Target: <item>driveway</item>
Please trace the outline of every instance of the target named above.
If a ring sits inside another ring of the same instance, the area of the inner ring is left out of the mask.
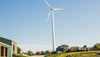
[[[46,57],[43,55],[39,55],[37,56],[28,56],[31,57]]]

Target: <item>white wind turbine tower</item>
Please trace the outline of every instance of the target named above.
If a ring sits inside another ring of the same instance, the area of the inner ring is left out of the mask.
[[[53,6],[52,9],[46,0],[44,0],[48,7],[49,7],[50,11],[48,15],[47,22],[51,14],[52,24],[52,34],[53,46],[53,53],[55,50],[55,37],[54,24],[54,11],[60,10],[64,10],[62,9],[55,9]]]

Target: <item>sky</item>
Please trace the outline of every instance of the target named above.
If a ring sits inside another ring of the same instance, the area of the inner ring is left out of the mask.
[[[44,50],[42,51],[48,50],[52,50],[52,30],[51,19],[50,17],[48,22],[46,21],[47,17],[50,10],[45,3],[44,0],[0,0],[0,36],[11,39],[17,42],[19,47],[23,49],[21,50],[24,52],[30,50],[34,52]],[[59,11],[55,11],[55,28],[56,48],[59,45],[66,44],[70,46],[84,46],[82,45],[92,46],[97,43],[100,43],[100,0],[47,0],[51,7],[59,8],[63,8],[64,10]]]

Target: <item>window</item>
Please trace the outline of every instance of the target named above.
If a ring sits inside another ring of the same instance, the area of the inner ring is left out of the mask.
[[[8,49],[6,46],[5,51],[5,56],[7,57]]]
[[[13,52],[15,52],[15,45],[13,45]]]
[[[4,48],[5,47],[1,46],[1,56],[5,55],[4,54]]]

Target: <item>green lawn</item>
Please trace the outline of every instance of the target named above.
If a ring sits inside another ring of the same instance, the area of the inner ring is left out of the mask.
[[[100,51],[87,51],[83,52],[76,52],[64,53],[58,54],[46,55],[46,57],[100,57]]]

